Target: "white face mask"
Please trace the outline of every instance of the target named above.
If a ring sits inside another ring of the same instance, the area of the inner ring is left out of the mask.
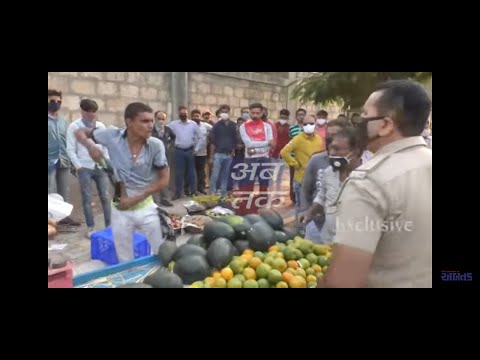
[[[279,121],[281,125],[285,125],[288,121],[289,120],[284,119],[280,119]]]
[[[309,125],[304,125],[303,128],[305,133],[308,134],[313,134],[315,130],[315,125],[311,124],[307,124]]]
[[[430,136],[430,130],[428,129],[424,129],[421,135],[422,137],[426,137]]]
[[[228,120],[229,118],[229,114],[227,113],[221,113],[220,116],[221,119],[224,120]]]
[[[327,119],[319,118],[321,119],[317,119],[316,123],[321,126],[325,125],[327,121],[325,120]]]

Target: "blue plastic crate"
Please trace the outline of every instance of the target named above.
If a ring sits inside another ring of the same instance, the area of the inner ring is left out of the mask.
[[[112,229],[108,227],[107,229],[94,233],[91,237],[91,256],[92,260],[99,260],[111,265],[115,265],[119,263],[114,243]],[[133,244],[134,248],[134,255],[135,259],[151,255],[151,248],[147,238],[143,235],[136,232],[135,231]]]

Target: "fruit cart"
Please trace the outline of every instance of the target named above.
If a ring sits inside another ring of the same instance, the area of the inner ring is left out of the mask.
[[[79,275],[73,278],[73,288],[115,288],[127,284],[140,282],[151,273],[161,268],[161,264],[157,256],[149,256],[116,265],[110,266],[91,272]]]

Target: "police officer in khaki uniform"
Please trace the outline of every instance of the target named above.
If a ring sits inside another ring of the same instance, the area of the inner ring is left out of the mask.
[[[432,287],[432,154],[421,135],[429,116],[432,102],[421,85],[411,81],[399,80],[381,84],[365,103],[362,121],[358,126],[359,136],[366,141],[367,148],[376,155],[371,160],[353,171],[340,190],[335,209],[337,216],[337,227],[334,248],[330,265],[323,280],[319,283],[319,287]]]

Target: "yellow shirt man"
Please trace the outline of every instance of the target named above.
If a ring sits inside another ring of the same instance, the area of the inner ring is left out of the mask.
[[[290,167],[295,167],[295,172],[294,181],[301,184],[304,176],[305,170],[312,155],[321,151],[324,147],[323,141],[320,136],[313,134],[309,135],[304,132],[297,136],[288,144],[284,147],[280,153],[282,157]],[[291,153],[294,153],[295,158],[291,157]]]

